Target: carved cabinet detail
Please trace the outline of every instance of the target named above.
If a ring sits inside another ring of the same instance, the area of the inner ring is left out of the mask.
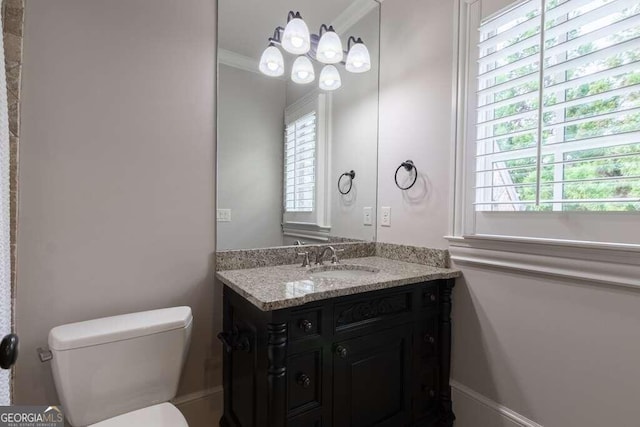
[[[224,288],[224,333],[229,342],[224,355],[224,413],[219,425],[229,427],[451,427],[455,418],[452,411],[450,386],[451,296],[454,279],[429,282],[318,301],[301,306],[267,312],[261,311],[228,287]]]

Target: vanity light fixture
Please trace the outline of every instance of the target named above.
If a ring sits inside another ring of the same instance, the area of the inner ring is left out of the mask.
[[[369,71],[371,68],[371,61],[369,52],[366,46],[363,42],[361,38],[356,39],[353,36],[349,38],[348,45],[348,54],[345,67],[349,72],[356,73],[363,73]],[[351,44],[352,41],[356,43],[352,47]]]
[[[310,34],[307,26],[299,12],[289,11],[287,18],[287,23],[285,27],[278,26],[274,31],[273,36],[269,38],[269,45],[263,53],[259,65],[260,71],[267,76],[278,77],[284,75],[284,59],[279,46],[287,52],[299,56],[295,59],[291,72],[291,80],[298,84],[307,84],[315,81],[315,72],[312,60],[320,63],[323,67],[320,73],[319,84],[320,89],[328,91],[336,90],[342,86],[341,76],[335,65],[343,64],[348,72],[355,73],[363,73],[371,69],[371,60],[369,52],[361,38],[349,37],[347,51],[343,50],[342,41],[332,26],[322,24],[318,34]]]
[[[327,64],[336,64],[341,62],[344,56],[342,44],[340,38],[336,33],[332,26],[327,27],[324,23],[320,29],[320,37],[317,48],[316,59],[321,62]],[[324,28],[324,34],[322,33]]]
[[[287,20],[288,22],[284,30],[284,33],[282,37],[282,47],[289,53],[298,55],[305,54],[311,49],[311,39],[308,27],[302,18],[299,11],[295,13],[290,10]]]
[[[284,75],[284,59],[282,54],[280,50],[274,45],[270,44],[265,50],[262,55],[260,61],[259,66],[259,70],[264,74],[268,76],[274,77],[278,77]]]
[[[291,76],[292,81],[299,84],[307,84],[313,82],[315,79],[315,73],[313,65],[310,59],[306,56],[299,56],[294,62],[292,69]]]
[[[334,65],[326,65],[322,70],[320,75],[319,84],[320,89],[328,91],[332,91],[336,90],[340,88],[342,84],[340,75],[337,69]]]

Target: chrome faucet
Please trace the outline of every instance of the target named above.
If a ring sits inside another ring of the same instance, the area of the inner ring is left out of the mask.
[[[309,267],[310,265],[309,254],[308,250],[307,252],[298,253],[297,255],[300,257],[303,257],[303,261],[301,267]]]
[[[344,249],[340,250],[336,250],[335,248],[331,246],[326,246],[322,251],[318,251],[316,257],[316,265],[323,265],[324,260],[324,256],[327,251],[331,251],[331,263],[334,264],[338,264],[339,262],[338,258],[337,253],[340,252],[344,251]]]
[[[339,264],[339,260],[337,254],[344,251],[344,249],[336,250],[333,246],[329,246],[320,251],[318,247],[315,251],[312,247],[307,251],[296,254],[300,257],[303,257],[303,261],[301,267],[310,267],[312,264],[310,260],[310,256],[314,256],[314,264],[322,266],[324,262],[324,256],[327,251],[331,251],[331,264]]]

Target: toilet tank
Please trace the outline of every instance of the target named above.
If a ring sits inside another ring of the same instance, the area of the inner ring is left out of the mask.
[[[53,356],[52,368],[55,385],[67,419],[74,426],[86,426],[128,412],[155,404],[165,402],[175,397],[182,369],[190,342],[192,322],[192,315],[190,307],[174,307],[92,320],[55,327],[50,331],[48,342]]]

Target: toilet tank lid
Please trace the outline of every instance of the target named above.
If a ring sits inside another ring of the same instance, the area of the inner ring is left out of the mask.
[[[91,346],[129,339],[182,328],[189,326],[192,320],[191,308],[184,306],[128,314],[91,320],[64,325],[53,328],[49,334],[48,342],[50,349],[59,351]]]

